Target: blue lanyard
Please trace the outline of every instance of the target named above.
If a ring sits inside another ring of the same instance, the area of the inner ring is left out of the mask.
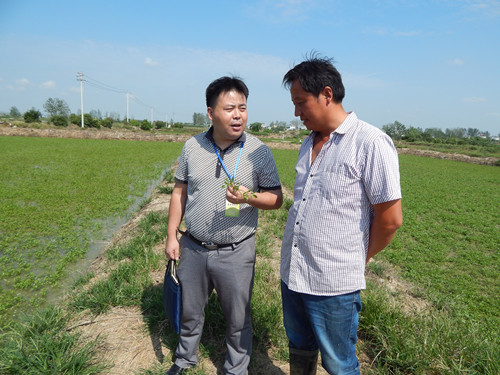
[[[239,153],[236,164],[234,169],[233,176],[230,175],[224,163],[217,150],[215,143],[212,143],[213,147],[222,166],[225,172],[231,181],[233,181],[235,177],[236,173],[239,163],[241,156],[244,143],[245,142],[241,142],[240,150]]]

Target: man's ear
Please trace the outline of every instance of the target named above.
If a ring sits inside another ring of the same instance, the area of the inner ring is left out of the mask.
[[[327,104],[328,104],[333,101],[333,93],[332,89],[328,86],[325,86],[325,87],[320,94],[320,97],[322,97],[326,100]]]
[[[207,110],[207,114],[210,120],[213,121],[212,115],[213,113],[213,109],[210,107],[208,107]]]

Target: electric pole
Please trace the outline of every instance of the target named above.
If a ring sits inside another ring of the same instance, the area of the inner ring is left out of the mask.
[[[126,120],[128,124],[129,122],[129,97],[130,95],[128,91],[126,94]]]
[[[81,127],[84,128],[84,116],[83,99],[83,83],[84,79],[83,77],[83,73],[79,72],[78,71],[77,80],[80,81],[81,100]]]

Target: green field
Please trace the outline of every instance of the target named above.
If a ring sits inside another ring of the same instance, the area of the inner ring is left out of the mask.
[[[64,277],[67,266],[84,257],[88,249],[90,239],[99,239],[105,226],[122,219],[130,214],[129,210],[145,193],[154,181],[159,179],[179,155],[182,144],[174,143],[13,137],[0,137],[0,210],[2,218],[0,222],[0,321],[15,307],[26,303],[37,304],[43,302],[50,287],[54,286]]]
[[[362,295],[363,305],[360,321],[360,341],[358,348],[368,359],[364,364],[363,373],[371,375],[400,374],[488,374],[495,375],[500,372],[499,342],[500,310],[499,256],[500,242],[500,168],[400,154],[400,165],[403,196],[404,223],[390,246],[369,265],[369,287]],[[58,232],[51,231],[53,225],[75,241],[72,246],[81,250],[86,242],[71,232],[77,227],[93,232],[95,222],[126,210],[134,199],[146,192],[148,184],[157,179],[180,152],[181,144],[106,141],[0,138],[2,161],[2,213],[7,196],[18,224],[1,227],[2,238],[15,239],[36,227],[44,238],[32,237],[47,247],[46,238]],[[153,287],[147,272],[162,268],[163,256],[153,254],[151,248],[165,236],[166,215],[151,214],[141,223],[139,235],[128,244],[108,251],[106,258],[113,270],[107,278],[80,292],[75,292],[63,312],[46,313],[18,330],[18,337],[29,337],[34,343],[48,321],[61,321],[69,315],[88,310],[93,314],[103,314],[112,306],[140,306],[150,331],[160,335],[164,346],[175,350],[176,336],[164,328],[161,291]],[[255,350],[282,361],[287,361],[287,343],[282,326],[279,284],[271,268],[279,256],[279,246],[290,202],[286,199],[283,208],[273,211],[262,211],[257,238],[257,262],[253,303]],[[203,356],[216,360],[222,356],[224,328],[222,314],[215,300],[211,298],[201,350]],[[79,180],[78,191],[90,192],[82,202],[76,203],[76,192],[64,199],[52,199],[43,207],[47,217],[43,226],[33,223],[34,212],[42,217],[42,198],[63,188],[68,175],[77,178],[81,173],[88,177]],[[30,360],[28,343],[20,350],[7,334],[5,351],[0,350],[0,369],[13,369]],[[273,150],[283,184],[292,191],[297,150]],[[62,225],[75,216],[67,212],[81,212],[86,221],[71,222],[72,226]],[[0,256],[4,263],[4,251],[25,242],[12,240],[7,246],[3,241]],[[116,175],[126,175],[119,188],[111,188]],[[71,160],[87,173],[63,168]],[[152,367],[143,374],[163,374],[164,368]],[[102,181],[97,189],[91,186],[100,174]],[[80,279],[78,286],[86,285],[91,276]],[[188,374],[204,374],[203,369],[194,369]],[[49,348],[57,345],[46,338],[44,342]],[[135,193],[122,192],[136,185]],[[253,361],[250,373],[259,366]],[[91,369],[81,374],[100,373]],[[36,156],[23,156],[28,150]],[[22,259],[10,254],[20,264]],[[31,196],[39,197],[37,201],[29,200]],[[55,165],[52,159],[63,160]],[[40,249],[34,246],[24,249]]]

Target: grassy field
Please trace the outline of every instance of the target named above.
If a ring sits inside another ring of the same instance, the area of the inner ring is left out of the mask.
[[[406,155],[400,155],[403,196],[404,223],[392,244],[369,265],[369,287],[362,293],[363,309],[361,316],[359,352],[363,355],[363,373],[371,375],[400,374],[430,375],[447,374],[496,374],[500,373],[499,310],[499,234],[500,168]],[[87,342],[63,328],[71,316],[87,311],[94,316],[104,314],[115,306],[137,306],[144,312],[143,319],[150,333],[160,336],[162,344],[170,350],[176,349],[177,337],[168,329],[163,315],[161,289],[154,287],[148,272],[164,268],[163,254],[153,252],[166,233],[166,214],[151,213],[140,223],[137,235],[130,242],[111,249],[105,254],[108,271],[106,277],[90,282],[95,275],[90,274],[80,279],[67,303],[60,307],[48,309],[5,332],[0,339],[0,374],[30,373],[27,368],[45,369],[35,373],[63,373],[65,363],[59,359],[70,356],[78,371],[70,374],[98,374],[106,363],[94,363],[99,342]],[[278,267],[279,246],[290,202],[287,198],[282,208],[274,211],[262,211],[257,238],[257,261],[253,305],[255,357],[263,356],[282,361],[287,361],[287,343],[281,321]],[[202,357],[216,360],[222,357],[224,325],[221,311],[214,296],[207,311],[205,332],[201,347]],[[297,151],[273,150],[282,181],[288,189],[292,189]],[[161,375],[166,367],[152,364],[140,374]],[[258,374],[261,363],[253,358],[249,374]],[[188,371],[188,375],[209,373],[201,366]],[[67,343],[62,349],[58,343],[61,337]],[[45,178],[47,184],[55,179]],[[136,165],[135,172],[142,168]]]
[[[158,180],[166,169],[174,162],[180,151],[181,144],[169,143],[66,139],[11,137],[0,137],[0,210],[2,217],[0,224],[0,321],[18,306],[26,303],[33,305],[43,302],[47,293],[66,273],[67,267],[85,256],[91,239],[99,239],[104,227],[127,216],[134,203],[142,197],[154,180]]]

